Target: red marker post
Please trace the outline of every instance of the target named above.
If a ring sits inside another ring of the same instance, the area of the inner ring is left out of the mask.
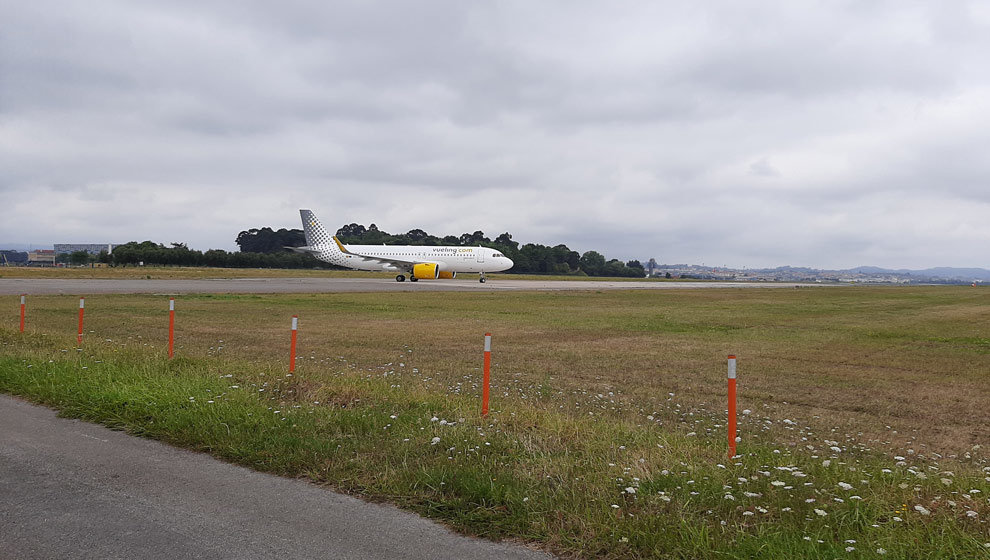
[[[26,294],[22,294],[20,297],[20,316],[19,331],[23,334],[25,326],[26,306]]]
[[[292,316],[291,330],[290,359],[289,371],[290,373],[294,371],[296,362],[296,346],[297,338],[298,318],[297,314]]]
[[[491,333],[485,333],[484,350],[483,386],[482,392],[482,416],[487,416],[489,409],[490,383],[491,348]]]
[[[736,421],[736,356],[730,354],[728,357],[728,430],[729,458],[736,456],[736,434],[737,430]]]
[[[77,345],[81,345],[83,333],[84,304],[84,299],[82,296],[79,301],[78,329],[77,340]]]
[[[174,298],[170,298],[169,303],[169,311],[168,356],[171,360],[174,354],[174,331],[175,309],[175,303]]]

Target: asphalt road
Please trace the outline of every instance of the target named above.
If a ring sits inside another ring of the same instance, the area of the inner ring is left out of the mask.
[[[298,480],[275,477],[217,461],[208,456],[179,449],[76,420],[57,418],[55,412],[0,394],[0,557],[23,559],[136,559],[189,558],[212,559],[458,559],[469,558],[524,559],[548,558],[543,554],[523,548],[458,536],[439,525],[393,507],[366,503]]]
[[[36,294],[66,294],[73,295],[142,293],[161,294],[216,293],[314,293],[337,292],[468,291],[492,292],[496,291],[629,290],[709,289],[714,288],[790,288],[812,284],[776,283],[704,282],[550,281],[503,279],[492,279],[483,284],[474,279],[438,280],[400,283],[389,277],[377,278],[257,278],[189,280],[117,279],[0,279],[0,295]]]

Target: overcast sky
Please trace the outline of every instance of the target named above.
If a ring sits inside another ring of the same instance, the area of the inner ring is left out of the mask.
[[[602,252],[609,258],[748,267],[787,265],[838,268],[868,265],[911,268],[990,265],[990,4],[983,2],[830,1],[824,2],[510,2],[289,2],[111,1],[63,2],[0,0],[0,244],[151,241],[233,250],[237,232],[254,227],[300,228],[298,208],[312,208],[330,229],[355,221],[397,234],[418,227],[440,236],[482,230],[492,238],[508,230],[516,240]]]

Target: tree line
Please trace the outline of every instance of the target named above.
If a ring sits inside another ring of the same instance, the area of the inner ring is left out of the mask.
[[[590,251],[580,254],[564,245],[548,246],[531,243],[519,245],[508,231],[490,240],[482,231],[441,237],[432,235],[421,229],[415,229],[403,234],[392,234],[379,229],[374,223],[367,227],[355,222],[342,227],[336,231],[336,235],[344,244],[355,244],[483,246],[498,250],[515,262],[509,273],[534,274],[553,274],[622,277],[645,277],[644,266],[637,260],[623,262],[617,259],[607,260],[601,253]],[[270,227],[239,232],[236,242],[243,251],[256,251],[261,252],[280,251],[285,246],[299,246],[305,244],[303,231],[298,229],[273,231]]]
[[[482,246],[496,249],[515,262],[509,273],[579,275],[617,277],[642,277],[646,275],[643,265],[638,261],[623,262],[617,259],[607,260],[600,252],[590,251],[581,254],[562,244],[552,246],[530,243],[519,245],[507,231],[491,240],[482,231],[439,237],[430,234],[421,229],[415,229],[403,234],[391,234],[381,230],[374,224],[367,227],[353,223],[337,229],[336,235],[344,244],[360,244]],[[292,252],[285,248],[306,245],[303,230],[263,227],[239,232],[235,241],[241,250],[236,252],[214,249],[203,252],[191,249],[184,243],[172,243],[168,246],[150,241],[128,243],[115,247],[112,253],[102,252],[96,258],[83,252],[67,256],[70,263],[79,264],[95,261],[118,266],[132,266],[140,263],[158,265],[245,268],[336,268],[309,255]]]
[[[170,247],[150,241],[125,243],[114,248],[111,254],[102,251],[96,260],[118,266],[134,266],[140,263],[171,266],[202,266],[236,268],[286,268],[297,269],[320,268],[336,268],[309,255],[291,252],[286,250],[266,252],[230,252],[218,249],[211,249],[204,252],[190,249],[183,243],[172,243]]]

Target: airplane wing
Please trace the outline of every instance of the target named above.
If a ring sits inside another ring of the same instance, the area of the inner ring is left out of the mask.
[[[399,267],[411,267],[418,264],[441,264],[434,261],[419,259],[406,259],[394,257],[385,257],[370,255],[365,255],[348,250],[334,235],[333,239],[340,251],[345,254],[365,259],[372,260],[393,265]]]

